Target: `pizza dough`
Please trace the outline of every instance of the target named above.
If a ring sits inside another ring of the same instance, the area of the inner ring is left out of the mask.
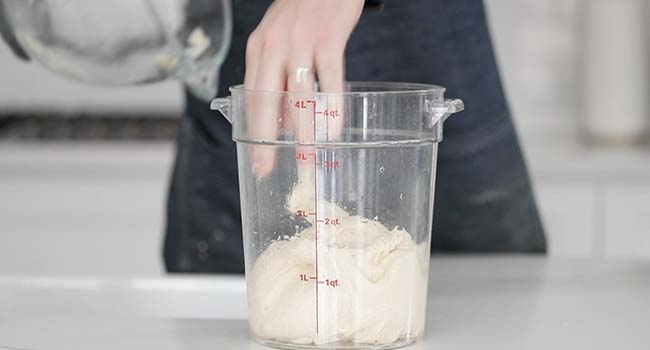
[[[249,320],[253,335],[259,339],[300,344],[323,344],[333,342],[348,342],[372,344],[387,344],[421,335],[424,329],[428,272],[428,248],[426,244],[415,244],[410,234],[398,228],[389,229],[377,221],[358,216],[350,216],[345,210],[328,201],[318,201],[318,218],[339,217],[340,223],[336,225],[318,224],[318,298],[316,293],[315,260],[316,244],[313,225],[288,239],[275,241],[257,258],[248,276]],[[307,173],[303,173],[288,200],[288,206],[291,211],[303,210],[309,213],[314,211],[313,178]],[[316,310],[318,310],[318,333],[316,329]]]

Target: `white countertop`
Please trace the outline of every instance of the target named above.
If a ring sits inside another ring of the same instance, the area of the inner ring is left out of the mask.
[[[647,349],[650,344],[650,260],[547,259],[536,257],[507,256],[503,257],[436,257],[432,261],[426,337],[423,341],[411,349],[518,349]],[[129,349],[265,349],[249,339],[245,318],[245,299],[243,278],[222,276],[132,279],[49,278],[0,276],[0,349]]]

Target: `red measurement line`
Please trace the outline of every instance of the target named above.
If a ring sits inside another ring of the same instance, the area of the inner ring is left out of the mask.
[[[308,213],[308,215],[316,215],[316,213]]]
[[[331,118],[327,118],[327,115],[326,118],[326,142],[329,142],[329,119]],[[330,108],[329,105],[329,99],[326,99],[326,105],[328,109]]]
[[[310,280],[315,280],[318,278],[316,277],[309,277]]]
[[[320,284],[324,284],[326,282],[322,281],[319,281],[316,283]]]
[[[315,252],[315,272],[316,278],[317,280],[319,275],[318,272],[318,222],[317,209],[318,211],[317,192],[317,162],[318,164],[316,149],[314,152],[314,202],[315,206],[314,219],[314,230]],[[319,334],[319,312],[318,287],[319,283],[315,283],[315,288],[316,320],[316,333]],[[314,144],[316,141],[316,104],[313,100],[313,132]]]
[[[327,118],[326,121],[326,141],[329,142],[329,118]]]

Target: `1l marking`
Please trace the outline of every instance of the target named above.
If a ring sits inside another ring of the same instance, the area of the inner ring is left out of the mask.
[[[307,276],[309,275],[302,273],[304,274],[299,274],[299,280],[302,282],[309,282],[313,280],[316,284],[323,284],[329,287],[335,288],[341,285],[338,279],[333,279],[317,280],[315,276]]]
[[[338,279],[333,280],[327,279],[325,281],[327,286],[329,286],[333,288],[338,287],[340,285]]]

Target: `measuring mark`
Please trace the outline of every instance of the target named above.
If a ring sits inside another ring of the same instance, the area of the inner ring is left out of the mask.
[[[300,280],[305,282],[315,280],[315,309],[316,318],[315,322],[317,335],[319,332],[319,285],[322,284],[329,287],[335,287],[339,286],[338,280],[320,280],[319,277],[318,230],[319,224],[330,225],[339,225],[341,221],[337,218],[330,218],[318,219],[318,167],[331,171],[338,169],[341,165],[338,161],[328,160],[321,162],[318,161],[318,149],[314,146],[314,151],[307,154],[303,153],[296,153],[296,161],[308,161],[308,156],[313,156],[314,178],[314,212],[307,213],[303,210],[297,211],[297,216],[302,217],[313,216],[314,220],[314,239],[315,259],[314,263],[315,275],[309,277],[305,274],[300,274]],[[317,116],[321,116],[326,117],[326,132],[325,139],[329,142],[329,119],[342,116],[337,109],[326,109],[319,112],[316,108],[316,100],[289,100],[290,105],[298,109],[307,109],[310,103],[312,108],[313,144],[317,144]],[[327,104],[329,107],[329,100]]]
[[[313,281],[318,284],[324,284],[330,287],[337,287],[341,285],[338,279],[331,279],[319,280],[314,276],[307,276],[306,272],[301,274],[299,274],[299,277],[300,281],[304,282],[308,282]]]
[[[331,218],[326,218],[323,220],[322,221],[325,225],[329,225],[336,226],[341,224],[341,220],[338,218],[333,217]]]
[[[314,228],[315,259],[315,275],[317,282],[319,277],[318,268],[318,206],[317,179],[317,164],[318,162],[317,151],[315,148],[314,153],[314,221],[315,219]],[[318,290],[319,283],[315,283],[315,293],[316,321],[315,319],[316,327],[316,333],[319,334],[319,288]],[[314,100],[308,100],[307,103],[311,103],[313,107],[313,138],[315,144],[317,140],[316,135],[316,104]]]
[[[319,162],[316,164],[325,168],[332,169],[337,169],[341,167],[341,166],[339,161],[327,161],[327,160],[323,162]]]
[[[325,283],[328,286],[334,288],[340,286],[338,279],[333,280],[327,279],[321,283]]]
[[[329,133],[330,135],[329,128],[329,118],[327,118],[326,121],[326,142],[329,142]]]
[[[329,142],[329,118],[326,118],[326,142]],[[327,98],[326,101],[326,106],[329,106],[329,98]],[[327,109],[324,114],[326,117],[327,115]]]
[[[312,104],[313,108],[313,118],[312,123],[314,127],[314,142],[316,142],[316,136],[315,138],[316,130],[316,115],[326,117],[326,126],[325,124],[326,132],[326,141],[329,142],[329,129],[330,119],[335,119],[341,117],[341,113],[338,109],[332,108],[327,108],[323,110],[316,110],[316,100],[296,100],[298,101],[289,100],[289,105],[297,109],[307,109],[308,104]],[[326,99],[325,105],[329,107],[329,99]]]
[[[316,222],[323,223],[326,225],[337,225],[341,223],[340,219],[339,218],[331,217],[333,218],[317,219]],[[307,213],[303,210],[298,210],[297,209],[296,214],[297,217],[301,217],[316,216],[316,212],[311,212]]]

